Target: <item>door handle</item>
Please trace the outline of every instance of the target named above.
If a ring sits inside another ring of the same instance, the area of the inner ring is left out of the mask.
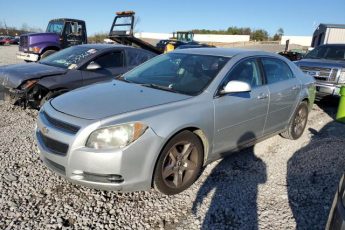
[[[257,99],[261,99],[259,100],[264,99],[268,98],[268,95],[266,94],[262,94],[264,93],[260,94],[261,95],[257,96]]]

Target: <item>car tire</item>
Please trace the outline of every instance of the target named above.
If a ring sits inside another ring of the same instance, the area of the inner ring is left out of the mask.
[[[40,59],[42,59],[58,51],[54,50],[46,50],[40,57]]]
[[[288,128],[285,132],[281,133],[281,136],[288,139],[295,140],[301,137],[305,129],[307,122],[308,118],[308,114],[309,112],[307,102],[304,101],[299,104],[289,124]]]
[[[60,90],[56,91],[49,91],[39,102],[39,107],[38,109],[42,107],[43,106],[45,102],[62,94],[68,91],[66,90]]]
[[[153,185],[155,189],[161,193],[168,195],[173,195],[182,192],[194,183],[200,174],[203,164],[204,155],[203,150],[203,146],[200,140],[196,135],[189,131],[183,131],[172,138],[166,145],[160,155],[156,164],[153,179]]]

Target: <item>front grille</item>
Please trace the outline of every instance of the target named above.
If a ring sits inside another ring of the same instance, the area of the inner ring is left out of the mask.
[[[53,153],[54,153],[61,156],[66,156],[67,152],[69,147],[68,144],[63,143],[56,140],[55,140],[43,135],[40,131],[38,131],[38,135],[43,144],[47,149]]]
[[[339,69],[335,68],[328,68],[316,67],[300,66],[301,69],[304,73],[309,74],[314,77],[317,81],[320,81],[335,82],[336,80]]]
[[[44,111],[40,113],[50,124],[56,128],[68,133],[75,134],[79,131],[80,127],[64,122],[57,119],[53,118],[50,116]]]
[[[27,47],[28,45],[28,36],[20,36],[19,46],[20,45],[22,47]]]

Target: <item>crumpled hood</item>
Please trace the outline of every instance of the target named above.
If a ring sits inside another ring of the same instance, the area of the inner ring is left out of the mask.
[[[21,85],[25,81],[31,79],[35,79],[40,78],[48,76],[64,74],[68,71],[66,69],[45,65],[37,63],[23,63],[21,64],[9,65],[0,67],[0,84],[8,88],[16,88]]]
[[[336,60],[322,59],[302,59],[294,63],[298,65],[299,66],[305,66],[320,67],[324,67],[341,68],[345,68],[345,61]]]
[[[93,120],[100,120],[104,118],[151,107],[178,101],[190,98],[191,96],[145,87],[137,84],[118,81],[115,80],[107,83],[101,83],[74,90],[51,100],[50,103],[55,109],[63,113],[76,117]]]

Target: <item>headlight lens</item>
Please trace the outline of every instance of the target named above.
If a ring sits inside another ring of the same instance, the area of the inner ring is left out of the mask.
[[[27,81],[23,84],[21,88],[24,89],[28,89],[35,85],[38,81],[39,80],[29,80]]]
[[[339,84],[345,84],[345,69],[341,69],[341,70],[338,81]]]
[[[122,148],[128,145],[136,140],[144,133],[147,128],[147,126],[139,122],[134,122],[136,123],[131,123],[99,129],[93,132],[89,137],[86,144],[87,147],[97,149],[103,149]]]
[[[40,52],[40,48],[38,47],[29,47],[29,51],[31,51],[35,53],[39,53]]]

